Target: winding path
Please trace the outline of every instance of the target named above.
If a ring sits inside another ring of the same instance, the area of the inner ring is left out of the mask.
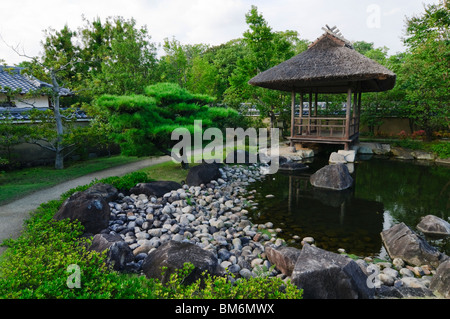
[[[58,199],[65,192],[75,187],[88,184],[95,178],[99,179],[112,176],[121,176],[134,171],[170,160],[170,156],[163,156],[159,157],[155,157],[136,162],[123,165],[96,172],[59,184],[55,186],[37,191],[20,199],[0,207],[0,243],[9,238],[17,238],[20,234],[22,230],[23,222],[29,217],[29,213],[38,208],[40,204],[51,200]],[[2,254],[6,247],[0,247],[0,254]]]

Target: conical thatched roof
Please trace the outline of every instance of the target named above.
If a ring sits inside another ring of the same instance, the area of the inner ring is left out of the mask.
[[[351,87],[354,91],[367,92],[373,92],[390,90],[394,87],[396,75],[385,67],[354,50],[348,41],[328,30],[324,29],[325,33],[309,46],[307,50],[259,74],[250,80],[249,84],[275,90],[303,92],[334,93],[344,93]]]

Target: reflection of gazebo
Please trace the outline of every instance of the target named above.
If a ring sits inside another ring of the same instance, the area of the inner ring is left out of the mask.
[[[311,44],[307,50],[259,74],[250,80],[249,84],[275,90],[291,92],[292,99],[291,108],[291,145],[308,142],[321,143],[344,144],[347,150],[352,142],[358,139],[359,133],[359,121],[361,105],[361,93],[391,90],[395,84],[396,75],[388,69],[354,50],[351,43],[335,32],[335,27],[330,29],[327,25],[324,34]],[[330,117],[318,116],[317,95],[322,94],[332,94],[347,93],[346,113],[345,117],[334,116]],[[300,111],[296,115],[295,106],[296,93],[300,94]],[[308,112],[303,110],[304,95],[308,95],[309,108]],[[316,100],[313,104],[313,94]]]

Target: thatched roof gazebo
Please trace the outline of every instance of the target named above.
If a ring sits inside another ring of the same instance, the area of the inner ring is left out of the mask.
[[[359,133],[359,120],[362,92],[376,92],[389,90],[393,88],[395,84],[396,75],[385,67],[354,50],[350,42],[337,33],[336,27],[330,28],[322,28],[326,32],[312,43],[307,50],[259,74],[250,80],[248,84],[270,89],[291,92],[292,96],[291,115],[291,144],[307,142],[344,144],[347,150],[352,142],[358,139]],[[346,117],[317,117],[317,97],[319,93],[334,94],[347,93]],[[298,92],[300,96],[300,110],[296,117],[295,106],[295,97]],[[309,111],[303,111],[304,94],[309,95]],[[313,95],[315,95],[314,110],[313,112]],[[352,93],[354,94],[352,106]]]

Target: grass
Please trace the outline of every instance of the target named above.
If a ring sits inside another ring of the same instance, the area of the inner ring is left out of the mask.
[[[142,158],[118,155],[116,156],[98,158],[85,161],[67,162],[66,167],[62,170],[57,170],[50,166],[42,166],[11,171],[0,173],[0,206],[19,199],[36,191],[54,186],[60,183],[98,171],[142,160]],[[170,161],[152,166],[139,170],[146,173],[151,179],[173,181],[180,183],[186,179],[188,170],[182,169],[180,164]],[[202,157],[201,152],[191,156],[189,167],[195,166],[201,161]],[[232,151],[234,147],[225,147],[222,154],[224,159],[227,153]],[[215,158],[214,154],[210,156],[205,156],[205,158]],[[245,150],[256,151],[246,146]],[[239,150],[245,147],[238,147]]]
[[[142,159],[137,157],[130,157],[118,155],[118,156],[105,157],[84,161],[72,162],[68,162],[65,169],[61,170],[57,170],[49,166],[44,166],[29,168],[6,172],[0,175],[0,205],[6,204],[32,193],[35,191],[54,186],[60,183],[98,171],[109,168],[135,162]]]
[[[138,172],[144,172],[151,178],[155,180],[159,180],[172,181],[180,183],[180,182],[185,180],[188,172],[188,170],[182,168],[180,164],[170,161],[154,165],[138,170]],[[192,163],[188,166],[192,167],[199,164]]]

